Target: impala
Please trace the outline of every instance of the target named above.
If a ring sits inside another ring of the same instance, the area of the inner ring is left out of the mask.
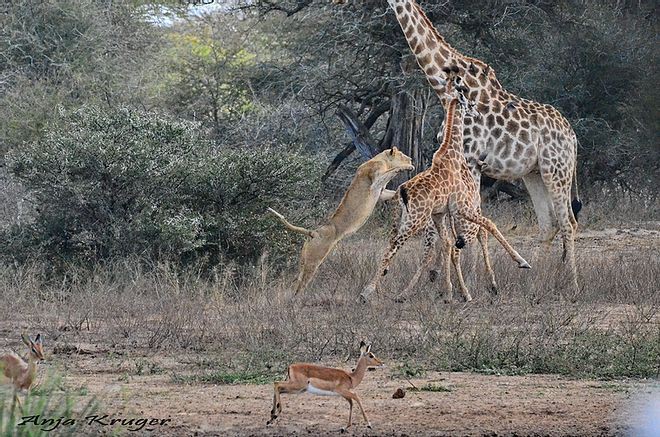
[[[28,348],[28,359],[27,364],[23,359],[13,352],[0,356],[0,379],[5,378],[11,382],[14,387],[14,398],[20,407],[20,402],[18,395],[18,390],[29,390],[35,380],[37,367],[37,362],[44,359],[42,339],[41,334],[37,334],[34,340],[24,333],[21,338]]]
[[[300,393],[307,392],[318,395],[341,396],[349,402],[349,411],[348,426],[341,430],[345,431],[352,423],[353,401],[356,401],[369,429],[371,425],[364,410],[359,396],[351,390],[356,388],[363,379],[368,367],[380,366],[384,364],[370,351],[371,346],[362,341],[360,345],[360,357],[354,370],[350,372],[342,369],[325,367],[319,365],[304,363],[295,363],[289,366],[287,380],[274,383],[274,394],[273,407],[271,411],[271,417],[267,424],[272,424],[282,410],[280,397],[280,393]]]

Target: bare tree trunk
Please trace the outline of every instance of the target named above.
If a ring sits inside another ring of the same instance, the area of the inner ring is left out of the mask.
[[[392,97],[392,104],[389,113],[389,118],[385,134],[380,144],[380,150],[396,147],[411,158],[415,167],[415,173],[424,170],[422,155],[423,148],[422,137],[427,107],[427,99],[420,90],[411,94],[406,91],[402,91]],[[395,187],[411,177],[409,173],[402,173],[394,179],[391,185]]]

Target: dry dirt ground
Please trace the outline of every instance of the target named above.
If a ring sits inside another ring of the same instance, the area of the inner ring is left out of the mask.
[[[354,413],[354,427],[347,432],[352,435],[386,436],[523,435],[626,435],[636,423],[635,415],[643,401],[660,393],[658,382],[633,380],[581,380],[551,375],[502,376],[455,372],[429,373],[422,379],[403,380],[391,377],[387,367],[369,372],[357,390],[374,428],[367,429],[356,406]],[[160,435],[245,436],[256,435],[339,435],[348,417],[348,405],[342,398],[313,396],[308,394],[282,396],[283,414],[274,425],[266,426],[272,401],[272,387],[268,385],[213,385],[203,384],[183,385],[173,382],[169,374],[127,377],[108,367],[102,356],[81,356],[69,368],[71,385],[87,387],[89,393],[100,393],[103,399],[102,413],[117,417],[148,417],[172,419],[167,425],[154,427],[154,433]],[[411,383],[418,387],[431,385],[444,391],[411,391]],[[408,389],[404,399],[393,399],[392,395],[400,386]],[[90,425],[88,430],[97,432],[104,427]]]
[[[368,373],[357,391],[374,428],[367,429],[357,407],[354,411],[354,425],[347,435],[390,436],[432,436],[569,435],[578,436],[601,435],[634,435],[641,405],[649,399],[660,399],[660,385],[657,380],[606,380],[578,379],[553,375],[504,376],[457,372],[427,373],[424,377],[408,381],[397,376],[393,370],[398,363],[387,362],[388,366]],[[99,414],[108,414],[112,418],[148,418],[171,419],[166,425],[147,427],[131,433],[131,427],[88,425],[83,429],[91,435],[106,434],[144,434],[177,436],[194,435],[207,436],[294,435],[303,436],[338,435],[348,416],[348,405],[342,398],[307,395],[283,395],[283,413],[275,424],[266,426],[272,402],[272,385],[219,385],[199,383],[185,384],[174,382],[173,373],[190,374],[196,370],[194,363],[205,358],[160,351],[153,353],[141,348],[129,350],[110,350],[91,344],[80,344],[73,351],[51,343],[48,347],[49,362],[43,364],[41,375],[50,368],[62,372],[67,389],[82,393],[83,400],[95,395],[103,402]],[[654,225],[649,229],[586,231],[579,236],[578,245],[583,250],[602,250],[603,246],[616,247],[611,253],[633,252],[636,247],[658,247],[660,233]],[[0,324],[0,345],[19,348],[10,321]],[[404,399],[393,399],[392,395],[399,386],[408,390]],[[331,362],[326,364],[350,369],[354,363]],[[438,391],[413,391],[413,385],[420,388],[432,385]]]

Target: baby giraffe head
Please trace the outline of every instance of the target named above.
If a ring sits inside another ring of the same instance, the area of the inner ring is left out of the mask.
[[[457,66],[453,66],[448,68],[444,68],[443,71],[447,76],[447,80],[445,88],[445,92],[447,104],[456,98],[465,116],[474,117],[480,116],[480,114],[476,108],[476,103],[468,99],[469,91],[470,91],[459,74],[459,70]]]

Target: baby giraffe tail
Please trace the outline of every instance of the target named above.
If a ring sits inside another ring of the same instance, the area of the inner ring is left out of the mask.
[[[312,231],[305,228],[293,225],[286,220],[285,217],[273,209],[268,207],[268,211],[274,215],[290,230],[304,235],[310,238],[313,238],[318,234],[314,231]]]

